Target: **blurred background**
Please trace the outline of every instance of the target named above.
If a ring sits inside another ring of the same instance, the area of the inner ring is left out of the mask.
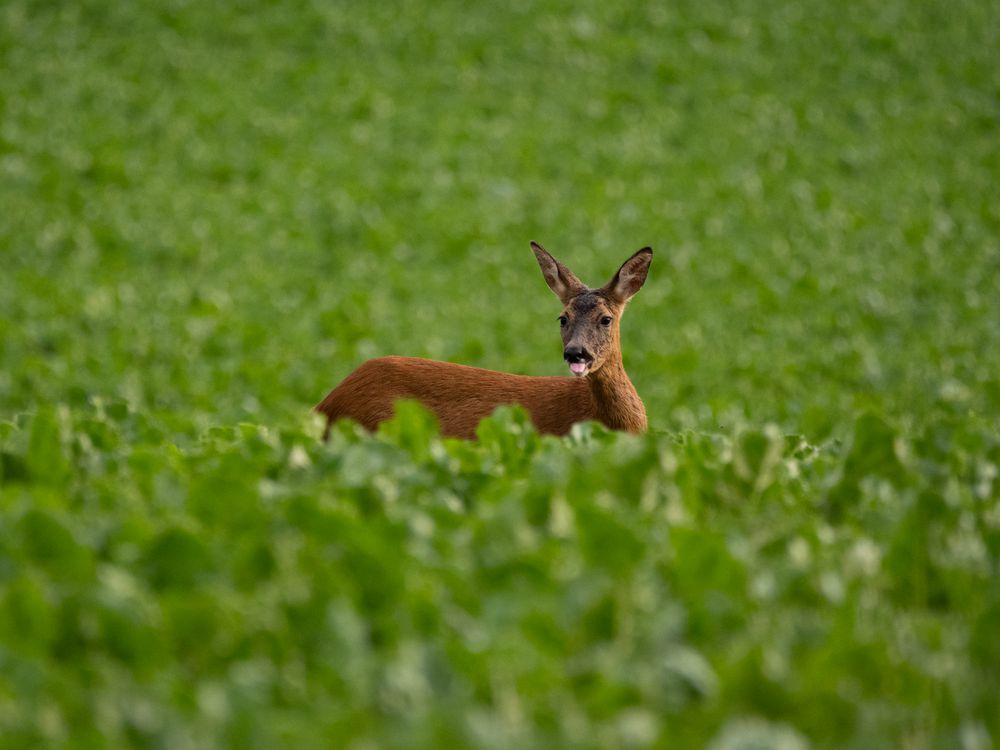
[[[535,238],[591,285],[603,283],[629,254],[647,244],[656,250],[650,278],[623,323],[625,361],[657,431],[770,421],[820,440],[859,407],[874,407],[904,421],[920,421],[942,408],[994,414],[1000,404],[1000,205],[998,9],[988,1],[634,3],[283,2],[5,2],[0,11],[0,410],[7,415],[43,403],[81,404],[95,394],[125,398],[137,408],[193,419],[199,425],[298,418],[363,359],[389,353],[432,357],[521,373],[563,374],[553,299],[527,246]]]

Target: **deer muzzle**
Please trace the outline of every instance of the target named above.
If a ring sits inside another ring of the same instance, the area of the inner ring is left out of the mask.
[[[572,373],[577,376],[583,376],[588,373],[593,362],[593,358],[584,348],[569,346],[564,351],[564,358],[568,364]]]

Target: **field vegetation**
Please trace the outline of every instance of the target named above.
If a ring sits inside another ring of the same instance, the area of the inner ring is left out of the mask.
[[[778,748],[992,748],[1000,745],[1000,64],[997,5],[986,0],[612,3],[213,2],[6,1],[0,5],[0,748]],[[405,353],[527,374],[564,374],[554,300],[527,245],[534,238],[595,286],[644,244],[656,251],[649,278],[622,321],[625,364],[649,411],[650,433],[632,437],[581,424],[565,439],[537,436],[521,410],[503,407],[471,443],[440,438],[431,415],[409,403],[374,436],[342,423],[325,445],[309,408],[366,357]]]

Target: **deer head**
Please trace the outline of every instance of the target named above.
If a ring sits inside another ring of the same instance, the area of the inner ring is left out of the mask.
[[[600,288],[588,288],[565,266],[538,244],[532,241],[531,246],[547,284],[563,303],[564,307],[559,317],[565,359],[574,375],[582,377],[598,371],[608,362],[621,364],[620,332],[619,323],[627,301],[640,289],[645,281],[652,256],[652,249],[646,246],[627,259],[609,282]]]

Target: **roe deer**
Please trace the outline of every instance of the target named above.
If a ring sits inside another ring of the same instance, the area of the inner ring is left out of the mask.
[[[641,433],[648,426],[644,405],[624,370],[621,352],[619,322],[627,301],[644,285],[653,252],[646,246],[630,257],[606,285],[595,289],[584,286],[577,277],[536,242],[530,243],[546,281],[565,306],[558,318],[564,347],[563,356],[574,376],[525,376],[418,358],[388,356],[366,361],[344,379],[314,409],[327,417],[324,441],[334,420],[352,418],[370,431],[392,415],[396,399],[416,399],[437,415],[443,435],[473,439],[478,422],[501,404],[519,404],[526,409],[539,433],[565,435],[576,421],[597,420],[612,429]]]

